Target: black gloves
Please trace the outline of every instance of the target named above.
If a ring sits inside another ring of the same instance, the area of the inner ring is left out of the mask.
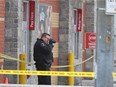
[[[56,43],[56,41],[52,39],[50,39],[49,41],[49,45],[50,44]]]
[[[53,44],[52,39],[50,39],[49,42],[50,45]]]
[[[56,41],[52,39],[49,40],[49,46],[50,44],[53,48],[54,47],[53,43],[56,43]]]

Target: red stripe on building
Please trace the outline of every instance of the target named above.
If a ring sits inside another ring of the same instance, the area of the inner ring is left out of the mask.
[[[58,28],[52,28],[52,38],[56,40],[56,42],[59,42],[58,33]]]
[[[5,47],[4,43],[4,38],[5,40],[4,36],[5,24],[5,0],[0,0],[0,46],[1,50],[0,48],[0,53],[4,53],[4,45]],[[1,60],[0,58],[0,69],[3,69],[3,63],[4,63],[2,58]],[[3,83],[4,79],[4,75],[0,75],[0,83]]]

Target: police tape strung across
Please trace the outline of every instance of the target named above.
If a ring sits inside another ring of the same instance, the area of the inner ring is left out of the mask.
[[[34,63],[27,62],[22,60],[17,59],[19,58],[14,58],[10,56],[0,53],[0,58],[3,58],[15,61],[21,62],[27,64],[34,65]],[[86,59],[87,60],[82,61],[75,65],[67,65],[55,66],[51,66],[51,68],[65,68],[69,67],[74,66],[74,67],[82,64],[94,58],[94,55],[92,56],[91,57]]]
[[[84,77],[94,77],[95,75],[95,73],[93,72],[71,72],[57,71],[37,71],[23,70],[0,70],[0,74],[4,74],[15,75],[42,75],[51,76],[49,75],[54,76],[71,76]]]
[[[94,78],[95,76],[95,72],[68,72],[64,71],[66,72],[62,71],[34,71],[30,70],[32,71],[28,70],[0,70],[0,74],[4,74],[15,75],[39,75],[52,76],[69,76],[82,77],[90,77]],[[113,73],[113,77],[116,78],[116,73]]]

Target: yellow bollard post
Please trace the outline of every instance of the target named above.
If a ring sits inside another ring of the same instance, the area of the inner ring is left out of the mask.
[[[25,75],[19,75],[19,84],[26,84],[26,82],[27,76]],[[19,69],[22,70],[26,70],[26,63],[20,62],[19,65]],[[25,62],[26,62],[26,54],[20,54],[19,58],[20,56],[20,60],[21,60]]]
[[[69,68],[69,72],[74,72],[74,53],[69,53],[68,57],[69,61],[69,65],[71,65]],[[68,85],[72,85],[73,87],[74,83],[74,76],[70,76],[68,79]]]

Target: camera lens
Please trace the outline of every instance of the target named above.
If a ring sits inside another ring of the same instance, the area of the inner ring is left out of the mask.
[[[53,39],[52,38],[52,43],[56,43],[57,42]]]

